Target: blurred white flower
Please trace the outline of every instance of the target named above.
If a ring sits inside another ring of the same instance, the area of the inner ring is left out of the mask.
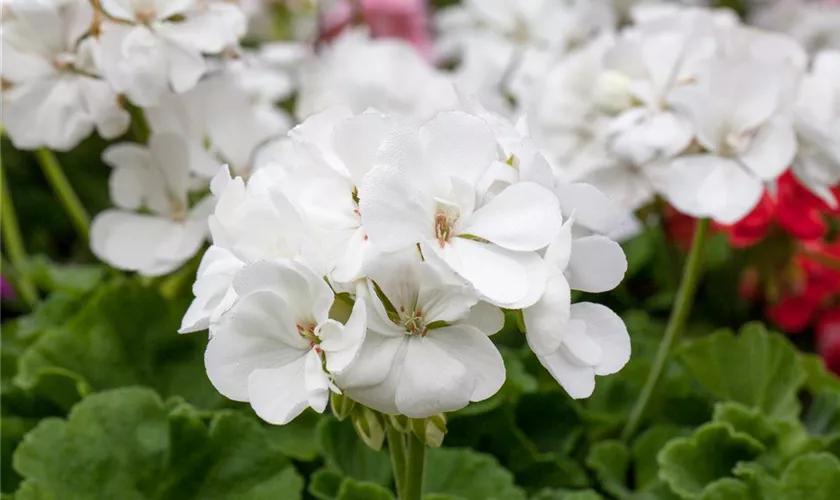
[[[297,98],[295,113],[300,120],[333,106],[347,106],[357,113],[373,108],[385,113],[427,119],[438,111],[451,108],[458,100],[448,78],[433,67],[410,45],[402,40],[390,39],[370,39],[363,30],[346,30],[317,57],[308,60],[301,70],[300,92]]]
[[[840,51],[825,51],[818,54],[814,59],[811,72],[804,77],[800,87],[795,115],[799,149],[792,168],[793,172],[805,186],[832,206],[839,204],[830,189],[840,183]]]
[[[259,149],[272,139],[281,137],[290,127],[290,119],[286,113],[264,101],[253,99],[247,90],[238,85],[237,79],[232,74],[220,73],[203,79],[191,90],[183,94],[168,92],[161,95],[158,105],[146,108],[144,113],[151,130],[156,133],[175,133],[183,136],[188,143],[190,149],[191,171],[206,178],[212,177],[218,172],[219,164],[228,164],[235,175],[248,177],[255,168],[255,157]]]
[[[161,97],[168,89],[181,94],[192,89],[209,68],[202,54],[218,54],[228,47],[236,45],[245,30],[245,17],[234,3],[219,1],[180,0],[101,0],[102,9],[114,20],[106,20],[101,24],[102,66],[105,77],[118,92],[126,94],[133,103],[142,107],[157,105]]]
[[[697,217],[710,217],[721,223],[730,224],[738,221],[751,211],[762,196],[764,184],[775,180],[789,167],[796,153],[797,145],[795,133],[790,119],[784,114],[779,114],[780,98],[783,82],[773,70],[757,62],[731,61],[713,61],[698,75],[696,85],[684,88],[676,98],[691,113],[699,144],[709,152],[684,156],[672,161],[666,192],[669,200],[681,212]]]
[[[147,276],[163,275],[176,269],[199,251],[208,234],[207,218],[213,210],[214,200],[208,196],[191,206],[189,198],[192,183],[189,171],[189,154],[187,146],[180,136],[169,134],[151,136],[148,147],[130,143],[121,143],[110,147],[103,152],[103,161],[113,168],[109,183],[111,199],[117,208],[104,211],[96,216],[91,227],[91,249],[98,258],[117,268],[135,271]]]
[[[328,318],[334,299],[333,292],[324,280],[305,266],[291,261],[255,262],[238,272],[234,281],[238,300],[213,331],[205,356],[205,364],[209,378],[220,393],[233,400],[249,402],[259,416],[271,424],[286,424],[308,407],[323,413],[329,399],[329,391],[340,393],[331,378],[343,372],[355,361],[365,337],[366,327],[366,309],[364,300],[356,300],[351,316],[344,325]]]
[[[5,6],[2,21],[2,76],[3,125],[16,148],[33,149],[44,146],[61,151],[70,150],[95,130],[106,139],[114,138],[125,132],[130,120],[128,113],[123,109],[110,85],[98,76],[97,60],[99,48],[96,39],[84,37],[92,27],[94,16],[93,8],[87,0],[67,0],[47,1],[17,0]]]

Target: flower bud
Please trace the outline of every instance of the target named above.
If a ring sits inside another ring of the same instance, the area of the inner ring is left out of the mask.
[[[411,420],[407,417],[403,415],[388,415],[388,419],[390,424],[393,428],[399,432],[404,433],[409,433],[411,430]]]
[[[341,421],[348,417],[354,409],[356,402],[343,394],[338,394],[333,392],[330,397],[332,412],[340,422]]]
[[[380,450],[383,444],[385,436],[385,419],[381,414],[362,405],[356,405],[351,415],[351,419],[355,429],[359,436],[367,446],[376,451]]]
[[[445,414],[439,414],[423,419],[411,419],[411,429],[414,434],[429,447],[438,448],[441,446],[447,430]]]

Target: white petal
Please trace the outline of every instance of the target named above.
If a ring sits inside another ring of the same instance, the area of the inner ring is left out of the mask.
[[[342,372],[336,375],[336,379],[342,389],[347,390],[376,386],[382,383],[389,377],[398,361],[401,365],[404,354],[404,344],[409,340],[406,335],[399,337],[392,337],[380,335],[370,330],[366,335],[364,342],[358,355],[358,362],[354,363]]]
[[[626,214],[619,206],[596,187],[585,183],[558,183],[555,188],[555,192],[559,201],[562,214],[567,218],[574,214],[576,223],[597,233],[606,234],[615,229],[625,218]]]
[[[599,344],[602,353],[600,362],[595,368],[595,374],[600,375],[608,375],[618,372],[629,361],[631,353],[631,344],[627,329],[621,318],[611,310],[603,305],[591,303],[578,303],[571,306],[571,315],[573,319],[583,321],[586,325],[586,335]]]
[[[127,21],[134,21],[136,4],[133,0],[101,0],[100,4],[105,13],[113,17]]]
[[[248,380],[248,392],[251,405],[259,417],[269,423],[276,425],[283,425],[290,422],[309,406],[309,395],[306,385],[306,356],[302,356],[293,362],[285,365],[267,369],[259,369],[252,372]]]
[[[406,355],[396,388],[396,405],[401,413],[412,418],[423,418],[440,413],[460,409],[468,404],[475,385],[471,375],[463,363],[453,357],[430,339],[416,336],[409,339],[406,349]]]
[[[260,261],[248,265],[238,272],[234,280],[234,289],[241,297],[262,290],[269,290],[279,295],[290,308],[293,315],[302,318],[310,315],[318,324],[327,320],[329,310],[332,305],[334,298],[332,291],[324,280],[315,274],[304,265],[288,260],[281,261]]]
[[[430,192],[419,189],[411,180],[402,169],[387,165],[379,165],[366,175],[359,188],[360,207],[363,226],[373,244],[382,251],[391,252],[413,246],[425,237],[433,237],[435,202]]]
[[[580,363],[585,365],[594,367],[600,364],[602,357],[602,350],[599,344],[587,335],[587,325],[582,321],[573,317],[567,324],[565,333],[562,344],[575,359]]]
[[[476,183],[490,166],[497,154],[497,143],[490,127],[479,118],[460,111],[451,111],[438,114],[435,118],[422,128],[421,136],[427,164],[438,172],[458,176],[472,184]]]
[[[425,338],[433,340],[437,346],[445,350],[449,355],[458,360],[463,364],[474,381],[474,387],[469,399],[473,401],[481,401],[494,395],[504,384],[506,374],[503,360],[498,350],[490,339],[482,332],[476,328],[468,325],[455,325],[429,331]]]
[[[168,79],[173,90],[177,93],[183,93],[194,88],[201,77],[207,70],[204,59],[200,53],[191,51],[183,48],[173,43],[167,43],[164,50],[166,51],[166,65],[169,75]]]
[[[305,355],[309,350],[309,343],[302,339],[295,329],[294,321],[287,307],[279,296],[270,292],[259,292],[250,296],[242,298],[227,314],[216,328],[205,353],[205,364],[210,380],[220,393],[232,399],[240,401],[248,401],[248,379],[252,372],[258,369],[279,368],[292,363]]]
[[[571,289],[594,293],[600,293],[614,289],[624,277],[627,267],[627,261],[623,250],[619,244],[603,236],[595,235],[573,240],[571,258],[565,273]]]
[[[761,179],[765,181],[771,181],[780,176],[792,163],[797,149],[796,135],[789,119],[783,116],[776,116],[760,128],[752,139],[748,150],[740,157],[741,161]]]
[[[710,155],[680,157],[674,160],[666,189],[669,201],[681,212],[696,217],[710,217],[723,224],[732,224],[743,218],[756,206],[763,192],[763,187],[760,181],[747,173],[745,168],[734,161]]]
[[[189,333],[207,329],[210,325],[210,320],[217,308],[221,306],[225,296],[232,286],[233,279],[236,273],[244,264],[229,251],[212,245],[203,256],[197,273],[196,281],[193,286],[193,291],[195,298],[183,318],[179,333]]]
[[[544,295],[536,304],[522,311],[526,332],[526,338],[529,346],[533,352],[539,356],[550,354],[559,348],[563,340],[565,329],[570,317],[571,292],[565,277],[556,270],[549,278]]]
[[[551,354],[544,356],[537,356],[541,363],[549,372],[552,376],[566,391],[572,398],[577,399],[586,398],[592,395],[595,385],[595,374],[592,367],[577,362],[566,349],[562,347]]]
[[[519,183],[506,188],[489,202],[474,212],[461,232],[488,240],[506,249],[518,251],[532,251],[545,247],[555,239],[562,223],[562,219],[557,198],[551,191],[535,183]]]
[[[476,327],[486,335],[491,336],[498,332],[504,327],[505,317],[501,309],[486,302],[480,301],[470,309],[468,317],[463,322],[467,324]]]
[[[470,283],[489,301],[502,306],[515,303],[525,297],[531,285],[527,278],[527,266],[532,258],[539,258],[534,252],[513,252],[494,245],[461,238],[455,238],[441,250],[436,243],[421,244],[424,256],[432,252],[438,256],[455,272]]]
[[[305,367],[305,385],[307,392],[307,399],[309,406],[319,413],[323,412],[329,400],[330,384],[329,379],[323,369],[321,358],[313,348],[306,356]]]
[[[571,259],[572,247],[572,232],[574,221],[573,216],[570,216],[562,226],[555,240],[550,244],[546,250],[544,257],[546,264],[562,272],[566,270]]]
[[[372,168],[377,152],[393,126],[392,120],[377,113],[367,113],[349,119],[336,126],[333,132],[333,145],[336,153],[349,173],[352,180],[357,183],[361,181],[365,174]]]
[[[348,368],[357,358],[365,337],[367,326],[366,318],[367,314],[365,303],[363,299],[357,298],[347,323],[343,325],[333,320],[329,320],[318,327],[317,334],[321,340],[320,348],[324,350],[326,357],[326,369],[335,376]]]
[[[373,347],[369,350],[365,350],[360,356],[361,361],[353,365],[349,372],[367,372],[367,375],[375,375],[378,382],[371,384],[351,385],[343,392],[356,401],[378,411],[389,414],[399,414],[400,410],[396,407],[396,390],[404,364],[404,360],[406,355],[407,337],[397,339],[377,336],[385,341],[380,348]],[[346,373],[339,378],[339,383],[343,383],[347,377]],[[358,380],[374,380],[369,377],[364,376]],[[369,340],[371,335],[367,335]]]

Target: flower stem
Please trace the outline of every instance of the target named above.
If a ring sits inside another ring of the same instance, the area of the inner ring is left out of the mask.
[[[399,499],[405,498],[406,460],[406,452],[405,437],[403,434],[390,426],[387,432],[388,445],[397,494]]]
[[[3,242],[10,262],[14,269],[16,277],[17,290],[22,298],[30,307],[34,307],[38,301],[38,295],[36,287],[27,274],[22,271],[27,257],[14,207],[12,201],[4,169],[0,166],[0,225],[2,229]]]
[[[89,232],[89,217],[86,211],[61,168],[61,166],[53,152],[45,148],[37,150],[36,155],[44,173],[52,188],[62,204],[77,232],[82,239],[87,243]]]
[[[425,443],[412,434],[408,436],[407,467],[404,486],[404,496],[400,500],[421,500],[423,487],[426,448]]]
[[[710,223],[709,219],[702,219],[697,222],[689,255],[684,268],[675,303],[663,337],[650,372],[640,395],[621,434],[621,439],[627,443],[636,433],[654,392],[665,365],[690,313],[701,272],[705,242]]]

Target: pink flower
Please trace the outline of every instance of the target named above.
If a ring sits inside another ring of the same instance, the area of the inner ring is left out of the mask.
[[[322,17],[321,39],[330,40],[348,26],[354,24],[362,24],[367,25],[373,37],[399,38],[411,44],[427,59],[432,59],[432,42],[429,26],[429,18],[426,0],[341,0]]]

